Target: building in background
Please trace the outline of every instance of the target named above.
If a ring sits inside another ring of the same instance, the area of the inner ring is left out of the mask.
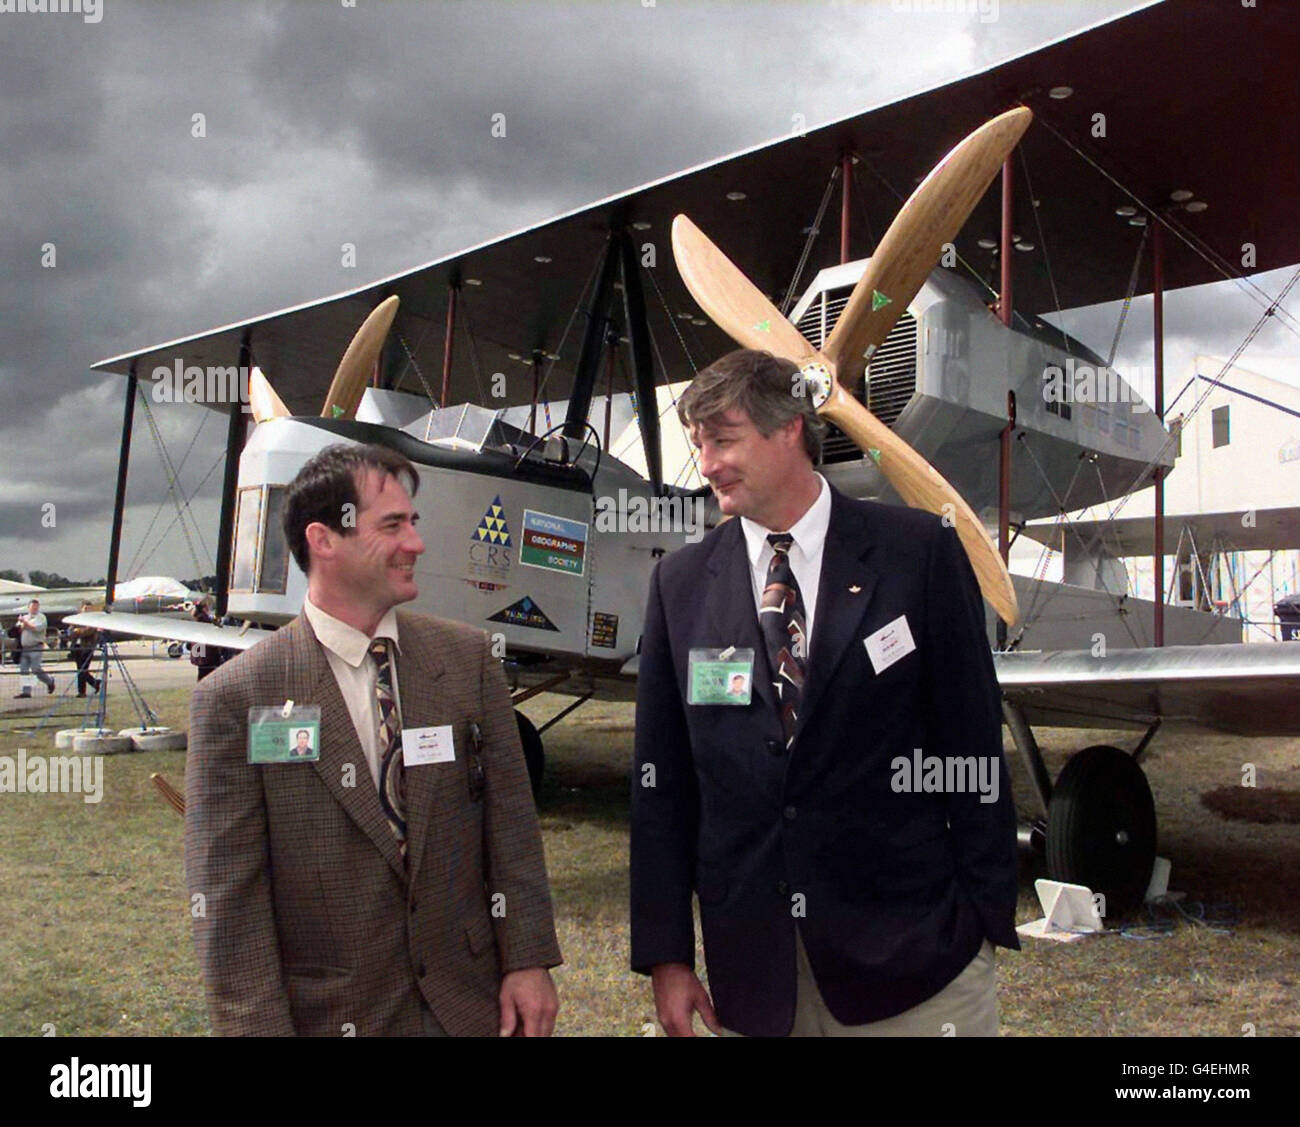
[[[1177,463],[1165,481],[1165,589],[1168,603],[1208,610],[1216,608],[1243,619],[1243,641],[1276,641],[1280,635],[1272,606],[1283,595],[1300,592],[1300,358],[1260,359],[1249,368],[1212,356],[1198,356],[1190,374],[1183,381],[1169,380],[1166,418],[1176,445]],[[1140,598],[1154,598],[1154,490],[1148,488],[1106,506],[1096,506],[1071,515],[1072,529],[1041,524],[1012,548],[1012,571],[1091,586],[1121,587]]]

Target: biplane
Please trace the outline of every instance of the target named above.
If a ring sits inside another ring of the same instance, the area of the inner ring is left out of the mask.
[[[672,409],[678,387],[735,341],[797,354],[809,392],[834,408],[821,472],[847,494],[951,508],[983,586],[1006,720],[1041,808],[1021,842],[1044,853],[1052,877],[1105,891],[1113,906],[1140,900],[1156,857],[1155,807],[1139,759],[1157,733],[1188,725],[1251,736],[1300,733],[1282,705],[1300,692],[1300,643],[1244,646],[1238,619],[1134,597],[1084,538],[1065,584],[1007,574],[1005,552],[1022,528],[1143,489],[1157,494],[1151,553],[1164,560],[1161,479],[1174,463],[1174,442],[1164,424],[1161,305],[1165,291],[1217,281],[1237,286],[1265,317],[1297,330],[1282,301],[1237,266],[1248,241],[1260,272],[1300,261],[1300,124],[1290,112],[1300,25],[1283,7],[1190,2],[1149,6],[946,85],[702,165],[351,291],[107,359],[95,368],[126,376],[121,455],[108,574],[110,596],[116,577],[134,405],[179,374],[237,371],[244,392],[206,404],[227,414],[227,449],[217,556],[218,611],[245,622],[240,629],[184,623],[186,640],[242,649],[299,612],[306,586],[278,530],[286,484],[309,455],[334,442],[382,442],[419,466],[425,554],[417,564],[421,609],[477,625],[499,639],[517,700],[545,689],[572,698],[560,716],[593,696],[632,697],[645,586],[653,563],[697,531],[686,519],[632,521],[671,506],[717,521]],[[1149,292],[1155,296],[1154,400],[1148,403],[1118,374],[1103,393],[1059,395],[1050,372],[1110,369],[1110,362],[1064,331],[1063,311]],[[1041,724],[1135,729],[1134,748],[1088,747],[1051,780],[1032,732]],[[961,185],[928,196],[952,159],[925,173],[963,137],[1014,119],[1018,132]],[[540,733],[520,717],[533,777],[541,770]],[[141,621],[134,632],[177,638],[176,623]],[[615,496],[620,519],[601,525]]]

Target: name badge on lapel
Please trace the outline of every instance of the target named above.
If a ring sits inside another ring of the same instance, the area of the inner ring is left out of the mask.
[[[418,728],[403,728],[402,733],[403,766],[407,767],[454,761],[455,757],[452,724]]]
[[[689,650],[688,659],[688,703],[692,705],[722,705],[747,706],[751,699],[754,658],[754,649],[728,647],[723,650],[702,648]]]
[[[878,676],[899,660],[916,649],[906,616],[902,615],[866,638],[864,644],[875,672]]]
[[[321,710],[318,705],[294,705],[291,700],[281,707],[253,707],[248,710],[248,730],[247,761],[251,764],[314,762],[320,759],[320,722]]]

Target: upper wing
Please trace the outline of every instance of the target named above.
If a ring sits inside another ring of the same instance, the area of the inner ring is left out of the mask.
[[[224,626],[162,615],[92,612],[68,616],[64,622],[74,626],[87,626],[115,634],[177,641],[245,651],[274,632],[260,628]]]
[[[509,405],[530,401],[532,352],[543,353],[547,402],[566,399],[572,387],[582,331],[565,334],[575,310],[589,298],[611,230],[629,231],[642,269],[647,316],[664,368],[654,373],[659,384],[691,377],[696,362],[729,350],[727,337],[701,316],[670,263],[669,228],[675,213],[690,213],[763,292],[780,304],[795,272],[820,198],[844,153],[857,154],[851,257],[866,257],[914,185],[963,135],[1020,100],[1037,115],[1017,154],[1017,234],[1035,249],[1016,252],[1015,306],[1028,314],[1124,297],[1140,232],[1115,215],[1117,204],[1167,210],[1172,189],[1194,190],[1209,208],[1193,214],[1176,207],[1167,218],[1220,264],[1183,247],[1165,259],[1167,289],[1215,281],[1241,261],[1242,219],[1269,237],[1256,240],[1254,269],[1262,271],[1300,261],[1300,161],[1300,117],[1284,108],[1294,102],[1293,58],[1300,53],[1300,24],[1289,5],[1155,4],[946,85],[699,166],[345,293],[102,361],[95,368],[151,378],[156,367],[237,365],[241,338],[248,331],[253,357],[294,415],[318,414],[330,373],[368,312],[390,294],[402,298],[391,343],[381,362],[383,380],[419,392],[421,385],[407,352],[433,389],[440,385],[450,282],[459,281],[462,332],[453,351],[450,402],[487,399],[478,379],[505,372]],[[982,277],[996,261],[977,242],[999,232],[998,192],[988,192],[956,240],[957,253]],[[801,283],[839,261],[838,232],[827,222],[814,243]],[[1048,93],[1074,83],[1074,95],[1061,100]],[[474,327],[475,349],[462,338],[466,322]]]
[[[1022,707],[1029,723],[1068,727],[1145,726],[1158,719],[1174,725],[1198,727],[1241,736],[1300,735],[1300,642],[1235,644],[1113,650],[1103,657],[1094,657],[1089,650],[994,654],[994,663],[1005,698]]]

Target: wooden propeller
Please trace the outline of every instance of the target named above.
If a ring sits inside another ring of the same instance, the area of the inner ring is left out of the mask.
[[[290,411],[276,393],[263,373],[257,368],[253,368],[249,377],[249,402],[252,415],[256,423],[262,423],[274,418],[291,416]]]
[[[370,378],[398,308],[399,298],[393,295],[381,302],[366,318],[349,345],[340,363],[329,389],[321,413],[322,418],[350,418],[354,416],[366,385]]]
[[[799,364],[819,413],[835,424],[878,463],[882,472],[905,503],[945,516],[954,523],[986,599],[1009,625],[1018,619],[1018,606],[1009,573],[989,535],[962,497],[930,464],[849,393],[861,379],[868,358],[883,341],[933,269],[944,243],[953,239],[1032,119],[1030,111],[1022,108],[1000,115],[967,137],[946,156],[915,190],[881,241],[823,350],[819,352],[687,217],[678,214],[671,229],[674,254],[684,282],[704,311],[741,346],[766,350]]]

